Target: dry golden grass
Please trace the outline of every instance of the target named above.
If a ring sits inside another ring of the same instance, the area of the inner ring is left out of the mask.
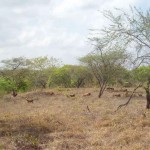
[[[95,88],[91,89],[58,89],[30,92],[18,95],[15,99],[9,96],[5,96],[0,102],[0,150],[80,150],[78,149],[85,150],[148,150],[150,146],[150,112],[145,109],[146,101],[144,97],[134,97],[128,107],[123,108],[116,112],[115,111],[118,105],[126,102],[127,98],[125,97],[113,97],[114,92],[106,92],[101,99],[97,99],[98,89]],[[28,103],[25,99],[27,96],[34,99],[34,103]],[[89,92],[92,94],[87,97],[83,97],[83,94]],[[49,92],[54,91],[54,95],[46,94],[44,93]],[[75,94],[75,97],[67,97],[71,94]]]

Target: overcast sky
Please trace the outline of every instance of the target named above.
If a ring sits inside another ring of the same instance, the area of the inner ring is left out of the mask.
[[[108,9],[110,10],[115,7],[126,9],[128,9],[130,5],[140,7],[143,9],[148,8],[150,4],[149,0],[0,0],[0,60],[15,57],[24,56],[29,58],[43,56],[52,56],[61,60],[65,64],[77,64],[77,58],[85,55],[92,50],[90,44],[87,39],[90,33],[89,29],[96,28],[100,28],[107,23],[106,22],[99,11]]]

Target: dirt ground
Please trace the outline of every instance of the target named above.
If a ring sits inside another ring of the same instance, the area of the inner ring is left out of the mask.
[[[100,100],[98,97],[98,88],[66,89],[56,88],[58,89],[52,89],[41,91],[40,90],[21,94],[14,98],[9,95],[3,97],[0,101],[0,150],[150,150],[150,111],[145,109],[146,103],[145,97],[142,91],[139,91],[140,94],[136,93],[131,102],[127,107],[124,107],[116,112],[115,111],[120,104],[125,103],[128,99],[126,93],[118,89],[115,91],[107,90]],[[83,96],[87,92],[91,92],[91,95]],[[26,102],[28,98],[30,102]],[[53,90],[54,94],[51,94]],[[120,94],[120,96],[116,95]]]

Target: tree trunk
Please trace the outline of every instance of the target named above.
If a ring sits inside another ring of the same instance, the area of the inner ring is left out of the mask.
[[[12,93],[13,97],[16,97],[17,95],[16,89],[15,91],[13,88]]]
[[[101,97],[103,93],[102,89],[100,89],[98,97],[101,98]]]
[[[99,97],[100,99],[103,94],[106,87],[106,83],[108,82],[104,82],[100,87],[100,89],[98,97]]]
[[[149,87],[150,83],[150,79],[148,79],[147,86],[145,89],[146,93],[146,97],[147,101],[146,108],[149,109],[150,109],[150,91]]]
[[[78,79],[77,84],[77,88],[81,88],[80,87],[83,83],[84,82],[84,78],[80,78],[82,79]]]
[[[147,99],[147,103],[146,108],[149,109],[150,109],[150,94],[147,94],[146,97]]]
[[[106,87],[107,86],[102,86],[100,89],[98,96],[100,99],[103,94]]]
[[[45,90],[46,88],[46,84],[43,83],[42,86]]]

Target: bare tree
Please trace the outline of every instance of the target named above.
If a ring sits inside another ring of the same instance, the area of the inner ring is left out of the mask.
[[[149,52],[150,46],[150,10],[143,12],[140,10],[134,7],[133,9],[131,6],[130,10],[132,10],[128,13],[124,12],[123,10],[117,9],[116,10],[119,14],[120,15],[115,15],[110,11],[106,11],[105,10],[104,15],[110,22],[109,26],[105,27],[102,31],[105,38],[110,45],[115,43],[123,46],[127,48],[125,49],[132,51],[133,53],[133,58],[134,58],[132,62],[133,62],[134,67],[137,67],[144,63],[146,63],[146,64],[150,62],[150,50]]]
[[[107,47],[113,47],[113,45],[117,45],[122,47],[123,48],[124,48],[132,53],[132,59],[130,58],[133,68],[137,68],[141,65],[149,65],[150,61],[150,9],[146,11],[141,11],[141,10],[134,7],[134,8],[131,7],[129,12],[128,13],[122,10],[118,9],[115,9],[117,13],[113,13],[110,11],[106,11],[105,10],[104,15],[110,22],[110,24],[99,31],[100,30],[94,30],[94,38],[104,45],[107,45]],[[150,98],[149,79],[148,77],[147,86],[143,88],[145,89],[147,97],[147,104],[146,108],[150,108],[149,104]],[[133,97],[131,96],[129,101],[124,105],[121,105],[121,107],[127,105],[131,99]],[[95,36],[95,32],[96,33],[99,32],[101,36]]]

